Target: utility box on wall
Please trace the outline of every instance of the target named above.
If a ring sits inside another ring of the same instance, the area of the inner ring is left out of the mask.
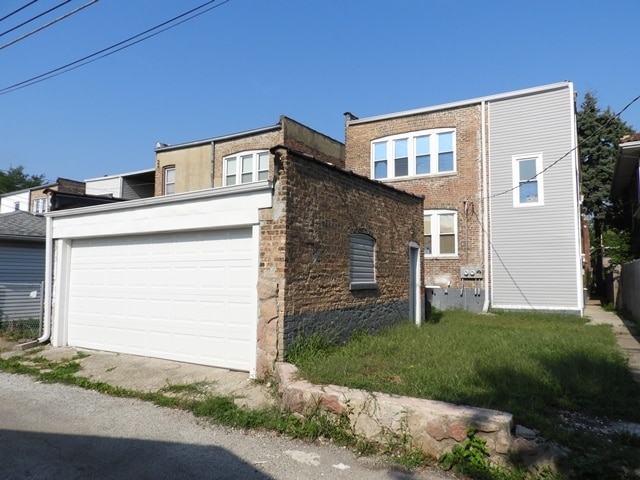
[[[483,279],[483,267],[476,265],[471,265],[469,266],[464,266],[460,267],[460,275],[461,279]]]

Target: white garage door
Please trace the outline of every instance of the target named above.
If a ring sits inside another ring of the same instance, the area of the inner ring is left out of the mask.
[[[68,344],[74,346],[148,356],[248,371],[252,369],[254,362],[256,318],[257,251],[252,238],[252,229],[241,229],[74,240],[71,247],[68,316]]]

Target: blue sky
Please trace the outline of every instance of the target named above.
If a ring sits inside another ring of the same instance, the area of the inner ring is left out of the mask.
[[[600,106],[617,112],[640,94],[640,68],[636,57],[638,0],[493,0],[231,0],[196,18],[120,52],[35,85],[2,94],[4,88],[92,54],[203,4],[206,0],[102,0],[36,34],[7,47],[6,43],[90,1],[74,0],[41,19],[2,36],[4,32],[62,1],[41,0],[0,23],[0,170],[22,165],[29,174],[44,174],[50,182],[60,177],[78,180],[151,168],[155,162],[154,146],[157,141],[176,144],[272,125],[284,114],[337,140],[344,141],[344,111],[362,117],[391,113],[569,80],[573,81],[580,100],[588,90],[597,94]],[[624,111],[621,118],[640,131],[640,100]],[[25,0],[1,0],[0,18],[30,2]]]

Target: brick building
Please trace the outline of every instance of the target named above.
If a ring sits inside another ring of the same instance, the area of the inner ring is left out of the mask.
[[[433,305],[441,308],[458,307],[476,311],[495,309],[527,309],[581,313],[584,307],[577,142],[573,86],[569,81],[550,85],[431,107],[365,118],[346,113],[346,168],[404,190],[424,195],[425,280]]]

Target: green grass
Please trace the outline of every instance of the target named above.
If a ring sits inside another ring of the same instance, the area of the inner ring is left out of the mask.
[[[633,380],[624,358],[616,347],[611,327],[606,325],[587,326],[585,320],[574,316],[501,312],[489,315],[475,314],[463,311],[436,312],[434,322],[417,327],[408,323],[392,327],[377,335],[359,335],[344,346],[333,346],[320,338],[304,339],[290,350],[288,359],[298,367],[303,377],[315,383],[340,385],[372,391],[430,399],[506,411],[513,414],[515,422],[542,431],[543,435],[572,447],[575,459],[581,459],[572,467],[576,478],[612,478],[599,471],[595,477],[588,473],[599,462],[612,462],[620,468],[608,467],[609,473],[640,467],[640,455],[632,442],[593,438],[560,428],[558,416],[561,409],[610,420],[640,421],[640,387]]]

